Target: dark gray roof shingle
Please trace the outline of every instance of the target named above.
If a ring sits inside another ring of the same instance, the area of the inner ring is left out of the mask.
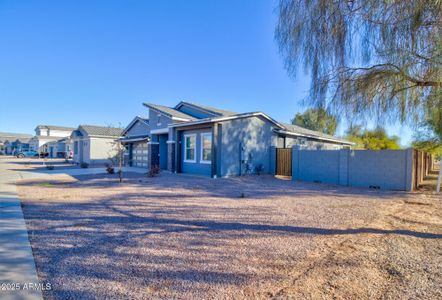
[[[119,128],[91,125],[80,125],[79,127],[89,135],[98,136],[104,136],[119,137],[122,135],[123,129]]]
[[[69,127],[60,126],[50,125],[39,125],[36,127],[40,128],[42,127],[47,128],[53,130],[72,131],[76,129],[75,128]]]

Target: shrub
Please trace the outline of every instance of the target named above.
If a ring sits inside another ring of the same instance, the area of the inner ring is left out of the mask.
[[[261,164],[259,164],[259,165],[255,167],[255,171],[257,175],[260,175],[264,170],[264,166]]]
[[[88,168],[89,166],[89,164],[84,162],[80,164],[80,167],[83,168]]]
[[[153,177],[159,174],[160,172],[160,167],[157,165],[154,166],[149,170],[148,175],[149,177]]]
[[[112,165],[106,164],[106,170],[108,174],[114,174],[115,172],[114,167]]]

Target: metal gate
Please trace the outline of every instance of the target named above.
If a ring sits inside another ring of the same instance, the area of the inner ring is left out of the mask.
[[[292,149],[290,148],[277,148],[276,151],[276,175],[288,176],[292,176]]]

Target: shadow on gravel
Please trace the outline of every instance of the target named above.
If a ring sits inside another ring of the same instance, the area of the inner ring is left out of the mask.
[[[286,196],[300,197],[337,196],[344,198],[354,198],[355,200],[359,197],[369,198],[379,200],[390,200],[392,195],[406,197],[410,197],[412,194],[401,192],[372,190],[368,189],[332,185],[326,184],[280,180],[268,175],[255,176],[257,175],[239,177],[214,179],[187,175],[163,173],[158,176],[152,178],[148,177],[144,174],[128,172],[123,172],[123,182],[119,184],[118,174],[69,175],[79,182],[70,181],[72,182],[51,181],[51,179],[40,179],[16,183],[19,186],[39,185],[48,182],[61,185],[68,184],[72,187],[99,189],[117,187],[121,185],[137,187],[148,187],[168,191],[173,190],[178,188],[200,193],[201,196],[237,198],[244,194],[246,198],[260,198]],[[162,197],[157,195],[149,195],[149,197]],[[167,192],[165,197],[172,197]]]

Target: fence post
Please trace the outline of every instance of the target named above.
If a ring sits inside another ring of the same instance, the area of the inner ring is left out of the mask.
[[[408,191],[413,191],[413,149],[411,148],[409,148],[405,150],[405,162],[406,166],[405,183],[405,190]]]
[[[276,175],[276,147],[274,146],[270,146],[270,174],[272,175]]]
[[[339,182],[337,182],[341,185],[349,185],[349,169],[350,149],[340,149],[339,152]]]
[[[300,169],[299,161],[301,160],[299,159],[300,153],[300,149],[299,145],[293,145],[292,148],[292,180],[294,181],[299,180],[299,176],[300,172],[299,167]]]
[[[437,193],[440,193],[441,186],[442,176],[442,158],[441,156],[439,163],[439,172],[437,186]]]

